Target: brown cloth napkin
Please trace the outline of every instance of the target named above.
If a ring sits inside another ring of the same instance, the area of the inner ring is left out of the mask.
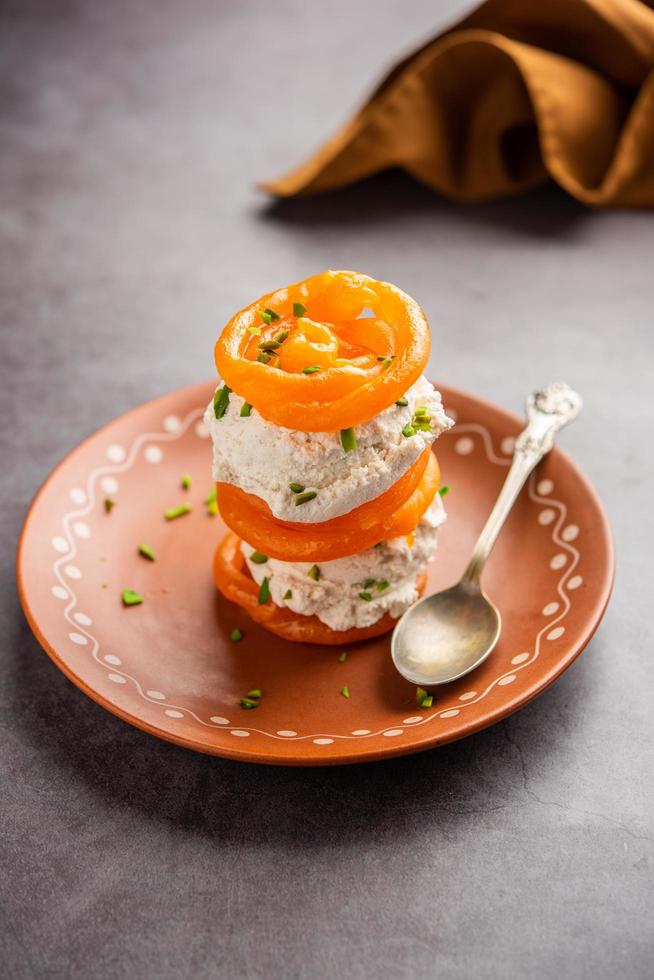
[[[306,162],[285,177],[263,184],[263,188],[278,196],[311,194],[341,187],[389,167],[399,166],[450,198],[469,201],[521,193],[551,178],[576,198],[590,205],[654,205],[654,10],[638,0],[489,0],[453,28],[440,35],[393,67],[356,116]]]

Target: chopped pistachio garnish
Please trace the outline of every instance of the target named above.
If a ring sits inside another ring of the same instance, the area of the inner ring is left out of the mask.
[[[257,361],[264,364],[268,364],[270,361],[272,356],[269,352],[261,351],[257,357]]]
[[[259,707],[259,701],[251,698],[244,697],[239,699],[240,706],[246,710],[250,710]]]
[[[383,580],[376,583],[376,590],[379,592],[385,591],[390,585],[390,582],[387,580]]]
[[[234,628],[230,634],[230,640],[233,642],[238,642],[242,639],[244,634],[242,632],[239,628]]]
[[[358,449],[355,431],[353,427],[342,429],[340,433],[340,439],[343,450],[347,453]]]
[[[265,564],[268,560],[268,556],[257,550],[255,550],[250,556],[250,560],[256,564]]]
[[[408,406],[408,402],[407,397],[403,396],[395,402],[396,406],[400,407],[404,407]]]
[[[244,402],[240,410],[239,415],[241,417],[250,417],[252,405],[250,403]]]
[[[292,598],[293,594],[291,589],[288,589],[285,593],[283,597],[284,600],[288,600]]]
[[[441,497],[445,497],[450,490],[450,485],[443,485],[443,486],[439,488],[438,492]]]
[[[307,491],[298,493],[295,498],[295,505],[298,506],[308,502],[316,498],[318,493],[315,491]]]
[[[191,512],[191,506],[187,504],[182,504],[165,511],[164,516],[167,521],[174,520]]]
[[[402,428],[402,435],[408,438],[415,435],[415,429],[409,422]]]
[[[386,356],[382,355],[377,356],[377,361],[382,363],[386,367],[390,365],[394,359],[393,355]]]
[[[149,545],[145,544],[140,544],[138,548],[138,553],[150,561],[154,562],[156,560],[156,556],[154,551]]]
[[[104,508],[107,513],[110,513],[113,508],[114,508],[116,504],[115,500],[109,498],[105,498],[104,503]]]
[[[250,698],[257,698],[257,699],[262,697],[262,690],[257,688],[247,692],[247,697]]]
[[[258,596],[258,602],[261,606],[267,603],[270,597],[269,577],[265,577],[262,582],[260,588]]]
[[[226,385],[224,385],[215,391],[213,403],[215,419],[221,419],[224,415],[227,409],[229,401],[229,396],[232,390]]]
[[[314,365],[310,365],[312,366],[307,366],[302,369],[302,373],[307,374],[307,375],[319,372],[321,370],[320,366]]]
[[[416,407],[414,411],[414,415],[417,416],[422,416],[427,414],[427,407],[423,405],[421,405]]]
[[[305,490],[305,486],[303,484],[295,483],[290,483],[288,486],[292,493],[297,494],[302,492]]]
[[[368,602],[372,601],[372,597],[371,593],[366,591],[363,591],[358,594],[359,598],[363,600],[364,601]]]
[[[263,320],[267,325],[274,321],[280,319],[280,315],[270,308],[266,308],[265,310],[261,312],[261,316]]]
[[[302,317],[307,313],[307,309],[302,303],[298,302],[293,302],[293,315],[296,317]]]
[[[217,489],[215,484],[208,496],[205,498],[204,503],[205,505],[209,505],[212,503],[216,502],[217,496]]]
[[[229,401],[229,396],[232,390],[227,385],[223,385],[222,387],[216,390],[213,401],[214,413],[216,419],[221,419],[225,414]]]
[[[344,685],[341,690],[340,693],[345,699],[350,698],[350,693],[348,685]]]
[[[375,584],[376,580],[377,579],[372,578],[368,578],[362,583],[364,589],[368,589],[373,585]]]
[[[311,566],[311,567],[307,573],[308,577],[317,582],[320,578],[320,568],[315,564]]]
[[[253,326],[246,329],[249,331],[247,332],[251,334],[249,335],[256,336],[260,336],[261,334],[261,329],[262,328]]]
[[[281,345],[280,341],[274,340],[267,341],[263,341],[258,345],[259,349],[269,352],[273,352],[277,350]]]
[[[186,490],[190,489],[192,484],[192,480],[190,474],[184,474],[181,479],[181,487]]]
[[[218,505],[216,500],[214,498],[207,506],[207,515],[212,517],[217,515],[219,511],[218,510]]]
[[[432,706],[433,702],[433,695],[429,694],[425,689],[421,687],[416,687],[416,701],[419,706],[427,708]]]
[[[122,601],[123,605],[127,607],[137,605],[143,603],[144,599],[140,594],[133,590],[129,589],[124,589],[121,594]]]
[[[340,663],[344,663],[347,659],[348,655],[347,651],[344,651],[339,655],[338,660]]]
[[[278,333],[275,337],[275,341],[281,345],[285,341],[289,335],[289,330],[283,330]]]

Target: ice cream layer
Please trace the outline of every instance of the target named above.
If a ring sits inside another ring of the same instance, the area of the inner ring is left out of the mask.
[[[316,564],[292,563],[270,558],[261,564],[261,557],[252,546],[243,541],[241,548],[251,575],[259,585],[268,577],[272,601],[278,606],[287,607],[299,614],[314,615],[333,630],[340,631],[355,627],[362,628],[372,625],[387,613],[397,618],[418,598],[416,579],[431,559],[436,547],[437,529],[446,517],[440,495],[434,501],[425,513],[415,532],[413,540],[402,537],[383,542],[359,554]],[[259,558],[259,562],[250,560],[253,553]]]
[[[453,424],[443,411],[441,396],[425,378],[421,377],[406,393],[407,406],[393,405],[368,422],[355,427],[357,450],[345,453],[338,433],[305,432],[280,427],[268,422],[252,407],[249,416],[240,416],[244,400],[232,391],[224,417],[216,420],[212,404],[208,407],[205,419],[213,440],[213,475],[215,480],[232,484],[266,501],[275,517],[292,522],[322,522],[342,515],[379,496],[391,487],[416,461],[424,449]],[[431,431],[417,429],[414,434],[404,435],[402,430],[410,424],[416,409],[424,407],[426,417],[431,418]],[[289,482],[317,492],[313,500],[297,507],[295,494],[289,489]]]

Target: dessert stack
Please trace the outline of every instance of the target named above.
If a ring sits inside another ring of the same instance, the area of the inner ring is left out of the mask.
[[[215,345],[220,382],[204,417],[211,433],[218,508],[230,531],[217,548],[214,564],[215,585],[228,598],[245,608],[254,620],[285,639],[308,643],[341,644],[387,632],[420,594],[435,549],[438,529],[445,519],[438,464],[431,445],[452,424],[443,411],[441,397],[423,375],[430,349],[429,328],[422,309],[397,287],[351,271],[328,271],[263,297],[232,317]]]

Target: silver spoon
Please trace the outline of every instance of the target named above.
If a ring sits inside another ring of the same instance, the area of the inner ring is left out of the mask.
[[[471,559],[460,582],[444,591],[424,598],[411,607],[399,620],[393,631],[391,649],[393,661],[400,674],[413,683],[424,687],[448,683],[462,677],[483,663],[496,646],[501,630],[501,614],[481,588],[480,576],[501,529],[527,478],[538,463],[552,449],[557,431],[576,418],[582,406],[581,396],[564,383],[553,383],[529,396],[526,403],[527,425],[516,440],[513,459],[507,476],[496,502],[475,546]]]

